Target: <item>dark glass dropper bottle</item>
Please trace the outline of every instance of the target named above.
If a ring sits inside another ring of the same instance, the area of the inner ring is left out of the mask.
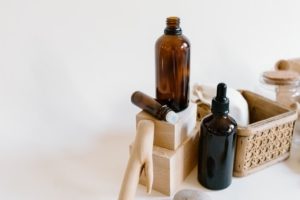
[[[198,181],[205,187],[209,189],[217,190],[227,188],[231,183],[235,149],[236,133],[237,129],[237,125],[234,119],[228,115],[229,111],[229,100],[226,96],[226,84],[220,83],[217,87],[217,95],[212,101],[212,109],[211,107],[212,114],[203,119],[201,126],[201,133],[199,141],[198,176]]]

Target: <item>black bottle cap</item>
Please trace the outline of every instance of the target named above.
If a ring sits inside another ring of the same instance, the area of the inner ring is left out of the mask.
[[[215,98],[213,98],[212,103],[212,107],[211,109],[212,113],[217,114],[228,114],[229,110],[229,100],[226,96],[226,93],[227,87],[225,83],[219,83],[217,87],[217,94]]]
[[[164,31],[165,34],[168,35],[180,35],[182,34],[182,30],[180,26],[180,18],[174,16],[172,17],[168,17],[166,21],[167,25],[167,26]]]

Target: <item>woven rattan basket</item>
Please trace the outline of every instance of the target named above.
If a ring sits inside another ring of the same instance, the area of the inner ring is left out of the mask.
[[[254,93],[249,91],[241,91],[242,94],[247,101],[250,115],[250,124],[245,127],[238,127],[237,141],[236,146],[236,151],[233,175],[238,177],[247,175],[285,159],[289,157],[292,137],[297,116],[296,111],[292,111],[281,106],[277,103]]]

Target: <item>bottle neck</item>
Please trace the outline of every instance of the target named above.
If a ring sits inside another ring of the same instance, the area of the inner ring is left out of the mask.
[[[157,116],[161,119],[165,119],[166,116],[168,112],[172,111],[171,110],[168,106],[164,105],[162,106],[161,106],[157,114],[159,115]]]
[[[180,26],[180,19],[177,17],[168,17],[166,23],[167,25],[164,31],[164,34],[167,35],[180,35],[182,34],[182,30]]]
[[[226,117],[224,118],[228,117],[228,112],[224,113],[220,112],[212,112],[213,116],[218,117]]]

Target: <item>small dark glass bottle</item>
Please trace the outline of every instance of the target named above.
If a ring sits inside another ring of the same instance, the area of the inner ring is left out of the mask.
[[[212,114],[204,118],[201,125],[201,132],[199,141],[198,168],[198,181],[205,187],[209,189],[216,190],[223,189],[229,186],[231,183],[233,168],[235,149],[236,133],[237,129],[237,125],[234,119],[228,115],[229,111],[229,100],[226,96],[226,85],[223,83],[219,83],[217,89],[217,95],[212,101]]]
[[[168,17],[166,23],[167,25],[162,36],[156,41],[155,49],[156,71],[156,98],[162,105],[167,105],[176,112],[181,111],[188,107],[189,101],[189,88],[190,66],[190,44],[187,38],[183,35],[180,26],[180,19],[176,17]]]
[[[132,94],[131,99],[132,103],[150,114],[160,120],[164,120],[170,123],[175,124],[178,120],[178,115],[167,106],[166,105],[162,105],[154,99],[151,97],[139,91],[137,91]]]

